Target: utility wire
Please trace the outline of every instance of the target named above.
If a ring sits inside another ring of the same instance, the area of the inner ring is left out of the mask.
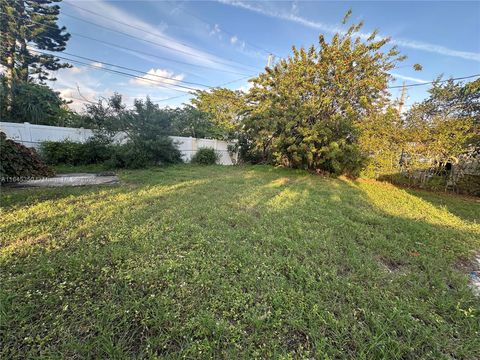
[[[156,74],[153,74],[139,70],[110,63],[91,58],[78,55],[66,52],[61,52],[64,54],[85,60],[97,63],[104,65],[115,67],[125,70],[132,71],[145,75],[152,77],[157,77],[161,79],[169,80],[194,85],[196,85],[212,89],[219,86],[212,86],[200,83],[178,80],[174,78],[164,76]],[[70,59],[60,56],[56,54],[52,54],[46,53],[37,48],[32,48],[38,52],[55,56],[68,61],[75,61],[74,59]],[[179,85],[177,84],[161,83],[165,85],[169,85],[196,91],[198,89],[187,86]],[[79,62],[82,64],[92,66],[98,69],[104,69],[103,67],[97,66],[90,64]],[[251,74],[241,78],[242,79],[248,78],[253,76],[256,74]],[[140,78],[146,81],[146,78],[142,77]],[[238,79],[232,81],[235,82],[240,80]],[[133,75],[132,73],[128,75]],[[227,84],[231,82],[227,82]]]
[[[144,32],[153,36],[169,40],[171,39],[167,36],[153,32],[137,26],[132,25],[128,23],[120,21],[121,20],[114,19],[104,15],[93,11],[89,9],[86,9],[77,5],[75,5],[69,1],[63,1],[63,3],[91,14],[105,19],[111,21],[118,23],[137,30]],[[191,46],[187,44],[180,41],[176,41],[180,44],[187,47],[191,47]]]
[[[241,78],[217,85],[216,88],[222,87],[226,85],[250,78],[250,76],[246,76],[246,77]],[[168,98],[159,100],[158,102],[170,100],[179,98],[184,97],[190,95],[188,94],[184,94],[186,95],[181,95]]]
[[[159,82],[159,80],[150,79],[133,74],[113,69],[105,68],[88,63],[73,59],[56,55],[54,56],[64,60],[80,64],[97,70],[104,71],[120,75],[138,79],[140,80],[149,82],[158,86],[179,92],[188,93],[188,91],[183,91],[179,89],[173,88],[165,85],[177,86],[183,88],[193,91],[197,91],[198,89],[180,85],[171,84],[167,84]],[[47,53],[34,49],[33,51],[43,54],[52,55],[52,54]]]
[[[69,31],[70,34],[100,43],[101,43],[117,48],[145,55],[163,60],[186,65],[214,70],[220,72],[230,73],[240,75],[249,76],[244,73],[211,67],[209,66],[192,63],[178,60],[165,57],[159,56],[155,54],[127,47],[121,46],[117,44],[103,40],[98,39],[82,34],[74,32]],[[56,28],[54,26],[38,22],[31,19],[26,19],[29,21],[36,24],[52,28]],[[0,11],[0,14],[5,14],[5,13]]]
[[[427,82],[423,83],[415,84],[401,85],[388,87],[388,89],[402,88],[405,87],[413,87],[422,86],[435,83],[442,83],[447,82],[453,80],[453,81],[458,80],[462,80],[476,77],[480,77],[480,74],[473,74],[475,75],[466,76],[462,77],[452,78],[444,80]]]
[[[228,73],[240,75],[247,75],[244,73],[216,68],[198,64],[191,63],[160,56],[155,54],[123,46],[110,42],[98,39],[74,32],[69,32],[73,35],[87,39],[93,41],[114,47],[115,48],[121,49],[148,56],[162,60],[167,61],[173,62],[185,65],[214,70],[215,71]]]
[[[148,81],[153,82],[153,80],[142,77],[137,76],[133,74],[126,73],[111,69],[106,69],[101,67],[86,63],[76,60],[67,58],[54,54],[46,53],[35,49],[35,51],[39,52],[43,54],[50,55],[69,61],[75,62],[84,65],[100,70],[107,70],[113,72]],[[445,83],[443,82],[462,80],[476,77],[480,77],[480,73],[468,76],[453,78],[437,81],[439,80],[417,84],[413,84],[393,86],[387,87],[387,89],[393,89],[406,87],[414,87],[423,86],[435,83]],[[158,77],[169,80],[176,81],[175,79],[161,76],[155,74],[151,74],[139,70],[100,61],[93,59],[72,54],[66,53],[66,54],[80,58],[86,59],[90,61],[97,62],[103,64],[141,73],[145,75]],[[198,89],[176,84],[166,84],[169,85],[184,88],[190,90],[197,91]],[[219,86],[213,86],[197,83],[192,83],[194,84],[202,86],[209,88],[214,88]],[[179,91],[180,90],[169,87],[166,87],[173,90]],[[160,82],[156,84],[161,86]],[[254,74],[245,77],[250,77]],[[233,80],[238,82],[240,80]]]
[[[422,86],[435,83],[441,83],[446,82],[450,80],[461,80],[480,76],[480,74],[474,74],[474,75],[456,78],[449,79],[440,81],[434,81],[417,84],[411,84],[405,85],[405,87],[413,87]],[[140,40],[150,42],[150,41],[136,37],[132,35],[115,30],[80,18],[68,14],[62,13],[66,15],[85,22],[90,23],[96,26],[104,28],[111,31],[118,32],[126,36],[132,37]],[[119,46],[115,44],[100,40],[92,38],[82,34],[74,34],[82,37],[92,40],[100,42],[113,46],[140,53],[143,52],[136,50],[127,48]],[[118,21],[117,22],[148,33],[155,34],[139,28],[132,26],[123,22]],[[402,88],[403,85],[387,87],[389,89]],[[76,7],[85,11],[93,13],[92,11],[81,8],[75,5],[69,4],[70,5]],[[29,19],[32,22],[45,26],[50,26],[48,25],[39,23]],[[159,56],[147,53],[143,53],[150,56],[157,57]],[[212,88],[211,86],[202,84],[196,84],[202,86]],[[180,63],[189,64],[189,63],[182,62],[174,60],[168,60],[169,61],[175,61]],[[141,71],[133,69],[128,69],[137,72],[141,72]],[[189,83],[185,81],[180,81],[173,79],[171,79],[180,82]],[[122,68],[121,66],[109,64],[110,65]],[[105,16],[95,13],[97,15],[106,18]],[[165,45],[156,44],[159,46],[166,47]],[[171,48],[173,50],[183,52],[183,51]],[[202,65],[198,65],[190,64],[197,67]],[[80,56],[71,54],[71,56],[75,56],[80,57]],[[197,17],[189,12],[188,12],[192,16]],[[115,20],[109,18],[107,18],[113,21],[117,21]],[[260,49],[267,52],[269,51],[262,49]],[[223,30],[224,32],[228,33],[227,31]],[[163,58],[162,59],[166,60],[168,59]],[[152,73],[147,75],[153,75]],[[188,54],[190,53],[184,52]],[[216,61],[210,60],[214,62]],[[222,70],[216,69],[220,71]]]
[[[190,92],[186,94],[180,95],[166,98],[158,100],[152,101],[153,103],[157,103],[161,102],[180,98],[185,97],[190,95]],[[221,87],[226,85],[240,81],[250,77],[251,76],[248,76],[241,78],[230,81],[217,85],[217,87]],[[81,99],[75,97],[69,96],[64,96],[65,98],[78,100],[80,101],[87,102],[92,104],[96,104],[96,103],[85,98]],[[79,91],[78,86],[77,84],[77,91]]]
[[[199,83],[182,80],[178,80],[174,78],[150,73],[136,69],[131,68],[106,62],[91,58],[78,55],[63,51],[62,53],[71,56],[85,60],[98,63],[109,66],[120,68],[120,69],[132,71],[149,76],[182,83],[210,88],[214,88],[212,86]],[[181,85],[173,84],[169,84],[181,87]],[[56,54],[52,54],[50,55],[56,56]],[[188,90],[192,88],[186,87]],[[41,50],[38,47],[37,50]]]
[[[127,73],[111,69],[104,68],[76,60],[63,57],[55,54],[55,55],[35,50],[36,51],[45,54],[55,56],[62,59],[69,61],[75,62],[87,66],[92,67],[98,70],[102,70],[124,75],[127,76],[136,78],[147,81],[153,82],[153,83],[166,88],[177,91],[184,92],[174,88],[164,86],[160,83],[156,82],[153,80]],[[480,74],[473,74],[475,75],[446,79],[447,80],[434,81],[423,83],[417,84],[413,84],[394,86],[387,87],[387,89],[393,89],[405,87],[414,87],[427,85],[435,83],[442,83],[450,81],[462,80],[476,77],[480,77]],[[87,59],[90,61],[98,62],[106,65],[113,66],[126,69],[138,72],[147,75],[153,75],[139,70],[133,69],[112,64],[108,63],[101,62],[96,60],[83,57],[76,55],[71,55],[81,58]],[[174,84],[166,84],[168,85],[175,86],[188,89],[188,90],[197,91],[198,89],[186,86]],[[214,86],[202,85],[209,88],[214,88]],[[239,81],[245,78],[243,78],[233,81]],[[167,79],[174,80],[176,79],[168,78]],[[219,85],[218,87],[224,85]],[[254,75],[250,75],[249,77]]]
[[[153,79],[150,79],[139,76],[121,71],[116,70],[102,67],[97,65],[91,64],[77,60],[55,55],[57,57],[69,61],[98,70],[107,72],[115,74],[121,76],[123,76],[149,82],[160,87],[175,91],[184,93],[183,95],[171,97],[159,100],[156,102],[161,102],[178,98],[191,95],[193,91],[198,91],[199,89],[181,86],[192,91],[185,91],[167,86],[164,85],[180,86],[181,85],[169,84],[161,83]],[[221,84],[215,87],[220,87],[249,78],[252,76],[248,76],[237,79]],[[37,50],[33,50],[33,51],[45,54],[48,54]]]
[[[252,47],[262,51],[269,55],[273,55],[279,58],[283,57],[273,52],[259,46],[251,42],[245,41],[247,40],[241,40]],[[209,22],[195,14],[183,8],[182,11],[197,19],[206,24],[210,25]],[[236,36],[236,35],[224,29],[220,30],[231,36]]]
[[[155,45],[156,46],[164,48],[181,53],[188,55],[194,58],[199,58],[199,56],[187,51],[182,50],[171,46],[166,45],[153,41],[133,35],[102,25],[81,18],[64,12],[61,13],[64,15],[70,17],[83,22],[91,24],[97,27],[101,28],[138,40]],[[217,63],[223,65],[232,66],[232,63],[239,65],[245,69],[248,68],[257,69],[256,67],[249,65],[230,60],[228,62],[224,61],[209,59],[210,62]],[[216,56],[216,55],[203,50],[202,51],[210,54]],[[116,20],[111,19],[115,22]]]

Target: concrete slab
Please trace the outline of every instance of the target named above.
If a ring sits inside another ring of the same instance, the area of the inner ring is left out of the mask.
[[[119,178],[113,173],[98,174],[86,173],[72,173],[70,174],[59,174],[55,177],[24,181],[7,185],[10,187],[54,187],[75,186],[98,185],[107,185],[119,183]]]

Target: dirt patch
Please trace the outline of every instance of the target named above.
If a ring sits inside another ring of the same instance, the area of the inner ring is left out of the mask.
[[[477,252],[473,261],[472,260],[472,265],[471,270],[469,274],[469,285],[472,289],[475,295],[480,297],[480,252]]]
[[[469,278],[469,286],[472,290],[475,295],[480,297],[480,250],[474,254],[472,258],[466,259],[467,258],[462,258],[457,262],[455,267],[460,271],[467,274]]]
[[[36,187],[56,187],[75,186],[98,185],[102,185],[117,184],[119,181],[118,177],[113,173],[102,173],[98,174],[86,173],[73,173],[71,174],[60,174],[54,177],[37,179],[18,182],[19,183],[8,184],[9,187],[21,188]]]
[[[405,270],[405,265],[403,262],[397,261],[393,259],[387,258],[383,256],[381,256],[377,258],[382,268],[384,268],[386,272],[393,273],[403,273]]]

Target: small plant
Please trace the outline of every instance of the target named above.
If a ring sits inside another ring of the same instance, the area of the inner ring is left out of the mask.
[[[217,152],[213,149],[211,148],[200,148],[196,153],[193,157],[192,156],[191,162],[195,164],[206,165],[211,165],[216,164],[219,160],[219,156]]]
[[[55,175],[54,171],[45,164],[35,150],[27,147],[12,140],[6,138],[6,134],[0,131],[0,178],[1,182],[16,182],[24,179],[38,177],[50,177]]]

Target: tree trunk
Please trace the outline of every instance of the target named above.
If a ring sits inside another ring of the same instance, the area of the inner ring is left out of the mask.
[[[8,52],[6,68],[7,95],[6,96],[7,109],[7,113],[10,113],[12,109],[13,95],[13,85],[15,74],[15,43],[14,39],[8,39],[11,41],[8,45]]]
[[[28,28],[24,22],[26,17],[25,9],[25,5],[23,0],[18,2],[18,10],[19,16],[17,21],[19,37],[18,35],[18,41],[20,44],[19,55],[19,63],[18,80],[27,82],[29,77],[28,66],[28,50],[27,48]]]

